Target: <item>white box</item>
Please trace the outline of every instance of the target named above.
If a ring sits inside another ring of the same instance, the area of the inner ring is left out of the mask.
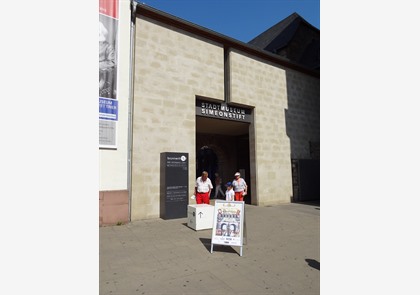
[[[213,225],[214,206],[206,204],[195,204],[193,205],[188,205],[188,226],[194,229],[195,230],[212,229]]]

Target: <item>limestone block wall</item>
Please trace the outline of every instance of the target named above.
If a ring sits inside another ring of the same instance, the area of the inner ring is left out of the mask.
[[[288,99],[288,107],[286,111],[286,125],[287,133],[290,139],[291,145],[291,157],[294,159],[311,159],[309,142],[320,142],[320,87],[319,78],[312,77],[289,69],[286,74]]]
[[[135,56],[133,130],[131,219],[135,220],[159,217],[160,187],[160,153],[165,152],[187,152],[189,156],[189,190],[192,195],[195,182],[195,100],[197,95],[223,100],[224,92],[224,57],[222,45],[213,43],[176,29],[143,17],[137,17],[136,22],[135,45]]]
[[[250,129],[250,151],[252,194],[253,198],[252,203],[258,205],[267,205],[291,202],[292,192],[291,165],[290,154],[290,141],[286,133],[285,112],[287,108],[287,98],[286,71],[278,67],[239,52],[230,52],[231,102],[254,106],[254,121]]]

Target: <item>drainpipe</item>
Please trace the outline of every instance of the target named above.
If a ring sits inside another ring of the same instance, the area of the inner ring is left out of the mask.
[[[128,215],[130,223],[131,221],[132,187],[132,170],[133,132],[133,116],[134,94],[134,58],[135,26],[136,16],[137,2],[133,0],[131,3],[131,9],[130,32],[130,42],[129,77],[129,94],[128,117],[128,141],[127,148],[128,146],[127,173],[127,183],[129,199],[128,202],[129,202],[128,207],[129,213]]]

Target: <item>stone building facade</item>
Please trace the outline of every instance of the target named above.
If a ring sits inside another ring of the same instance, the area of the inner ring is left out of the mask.
[[[188,154],[188,195],[193,194],[195,181],[203,170],[208,170],[211,180],[216,172],[222,176],[224,182],[232,180],[235,172],[240,171],[251,189],[245,202],[258,206],[269,206],[293,201],[292,158],[310,158],[310,150],[308,142],[319,143],[319,73],[275,54],[214,32],[142,4],[132,7],[131,34],[130,95],[127,99],[127,113],[119,116],[126,116],[128,133],[127,148],[127,188],[125,194],[115,189],[115,194],[120,196],[120,203],[115,203],[116,208],[126,207],[127,216],[124,221],[154,218],[160,217],[160,154],[167,152],[180,152]],[[109,218],[103,224],[117,221]],[[196,202],[188,198],[190,203]]]

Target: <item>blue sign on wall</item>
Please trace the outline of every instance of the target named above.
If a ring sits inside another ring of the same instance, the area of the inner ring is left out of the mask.
[[[118,119],[118,101],[115,99],[104,98],[100,97],[99,100],[99,118],[101,119],[117,121]]]

